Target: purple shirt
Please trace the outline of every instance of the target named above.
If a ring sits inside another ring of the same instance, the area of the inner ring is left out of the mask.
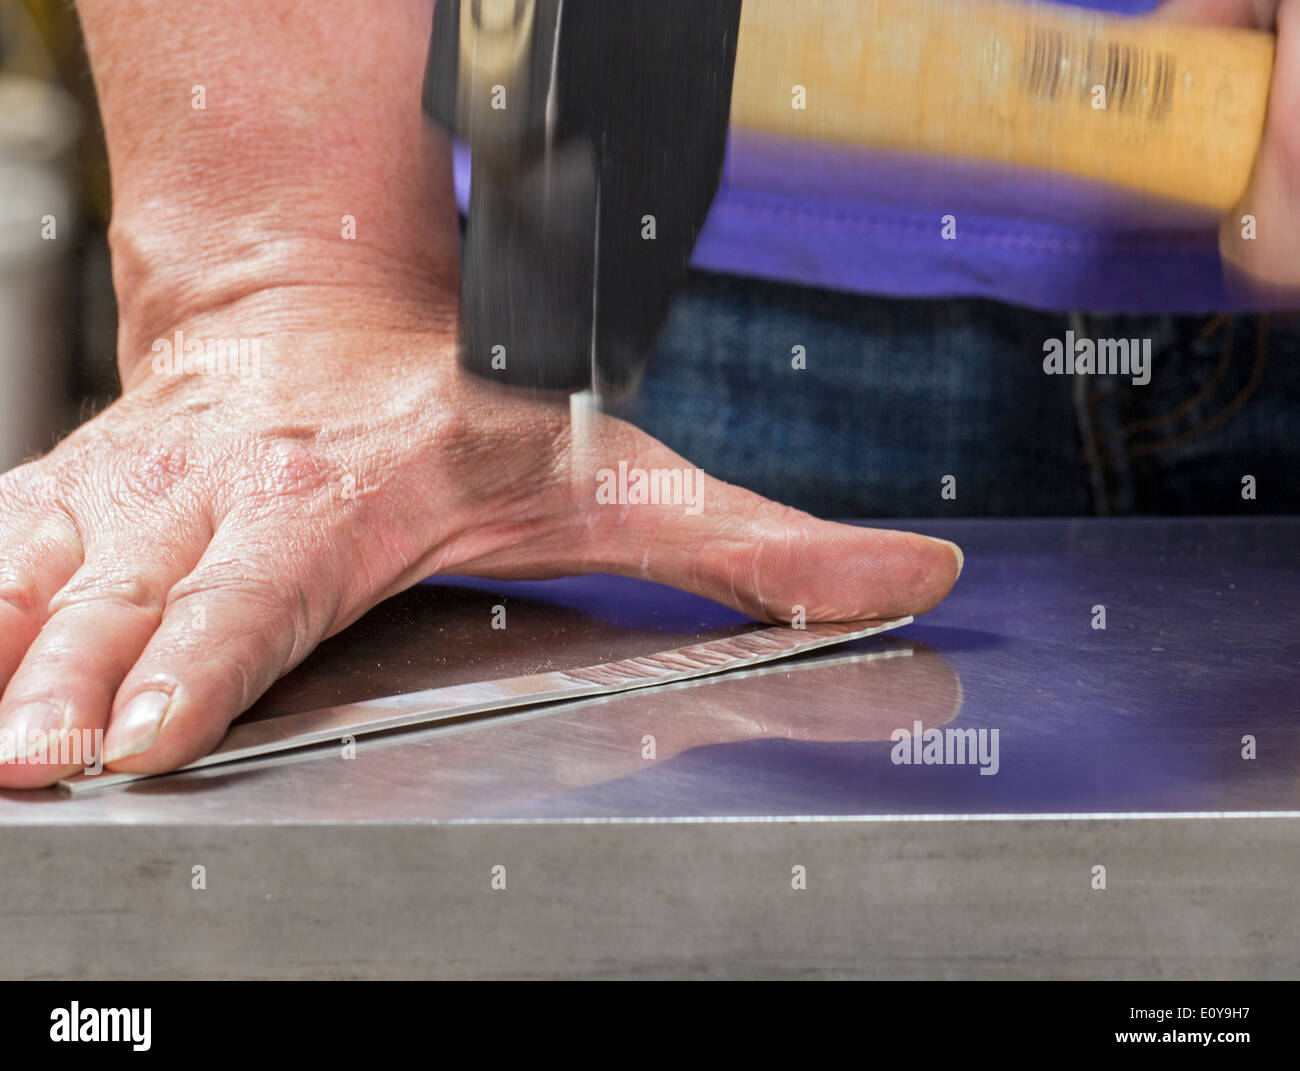
[[[1065,176],[948,159],[917,158],[821,144],[815,145],[732,132],[718,194],[690,262],[696,268],[868,294],[916,297],[982,296],[1047,310],[1080,309],[1102,312],[1212,312],[1243,308],[1243,299],[1225,293],[1214,218]],[[1070,0],[1078,6],[1131,14],[1149,13],[1158,0]],[[462,207],[468,202],[468,158],[463,146],[456,147],[456,190]],[[941,216],[957,216],[958,240],[941,240]]]

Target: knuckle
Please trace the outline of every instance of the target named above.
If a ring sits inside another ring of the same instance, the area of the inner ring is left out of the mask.
[[[50,600],[51,613],[94,606],[106,606],[130,611],[141,610],[157,611],[163,603],[163,595],[156,583],[143,576],[136,574],[125,576],[105,574],[83,570],[77,574]]]
[[[142,498],[149,502],[168,499],[176,487],[189,473],[194,464],[193,449],[184,443],[153,443],[146,446],[131,457],[124,469],[123,488],[134,500]]]
[[[281,440],[255,445],[251,463],[236,459],[235,471],[239,472],[240,496],[265,508],[277,506],[289,499],[310,499],[329,490],[336,473],[336,465],[312,446],[297,442]]]
[[[42,610],[40,586],[32,574],[7,568],[0,576],[0,605],[8,606],[23,616],[27,616]]]
[[[312,450],[295,444],[277,444],[270,457],[270,464],[267,472],[268,490],[274,494],[310,493],[318,490],[328,482],[332,466]]]
[[[19,465],[0,476],[0,502],[3,506],[4,516],[11,518],[33,513],[43,506],[47,507],[60,500],[64,484],[57,469],[52,467],[46,460],[42,459]]]

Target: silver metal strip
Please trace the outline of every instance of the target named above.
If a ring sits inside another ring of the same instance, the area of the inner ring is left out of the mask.
[[[768,662],[901,627],[914,619],[909,616],[886,622],[809,623],[803,630],[782,625],[761,628],[734,636],[607,664],[436,688],[314,710],[245,724],[235,723],[215,750],[174,772],[203,768],[382,731],[437,722],[468,715],[645,688]],[[59,781],[60,791],[70,795],[123,784],[157,775],[106,772],[95,775],[83,773]]]

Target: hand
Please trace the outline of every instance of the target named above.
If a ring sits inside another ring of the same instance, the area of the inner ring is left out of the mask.
[[[809,620],[887,617],[927,610],[949,590],[961,565],[954,547],[925,537],[828,524],[710,480],[698,515],[677,506],[599,505],[595,491],[600,468],[688,468],[687,463],[628,424],[602,417],[576,451],[566,408],[502,394],[459,373],[454,353],[459,258],[449,147],[417,105],[432,17],[432,0],[371,6],[347,0],[213,0],[190,6],[163,0],[78,0],[106,130],[114,193],[110,240],[119,313],[118,361],[125,396],[42,458],[0,477],[0,728],[22,750],[30,729],[103,730],[107,765],[129,772],[163,772],[209,752],[238,714],[319,643],[387,596],[438,572],[521,579],[600,570],[647,577],[700,592],[763,618],[786,619],[801,604]],[[244,340],[249,374],[175,374],[162,359],[180,331],[182,341]],[[31,788],[73,772],[68,766],[0,764],[0,786]],[[356,219],[355,237],[344,237],[343,216]]]
[[[1168,0],[1158,10],[1159,16],[1183,21],[1277,31],[1276,55],[1264,136],[1248,190],[1234,210],[1221,222],[1220,245],[1224,260],[1261,284],[1286,289],[1300,287],[1300,3],[1295,0]],[[1243,238],[1242,216],[1248,214],[1256,218],[1256,238]]]
[[[0,476],[0,684],[6,681],[0,723],[22,740],[30,729],[105,729],[105,762],[118,771],[162,772],[197,758],[218,744],[229,723],[324,638],[346,627],[375,603],[430,575],[448,573],[519,579],[598,571],[647,577],[707,595],[767,620],[789,620],[796,604],[812,619],[886,618],[925,611],[947,594],[960,568],[953,547],[926,537],[825,523],[720,482],[707,479],[698,515],[678,505],[599,505],[593,489],[601,467],[690,468],[688,463],[627,423],[601,416],[580,456],[575,456],[567,408],[503,394],[457,372],[452,314],[378,306],[367,288],[267,287],[159,333],[159,338],[261,340],[258,375],[170,374],[145,353],[125,369],[126,395],[43,458]],[[0,765],[0,786],[31,788],[74,772],[67,766]]]

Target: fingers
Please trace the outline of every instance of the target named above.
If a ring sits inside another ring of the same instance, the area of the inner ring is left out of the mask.
[[[0,784],[15,788],[48,783],[79,768],[58,763],[53,747],[73,734],[90,741],[89,734],[105,728],[117,688],[145,647],[161,617],[170,587],[188,571],[198,555],[194,531],[150,532],[142,526],[129,533],[120,530],[88,548],[86,561],[49,600],[49,613],[8,684],[0,709],[0,725],[10,730],[14,739],[26,741],[32,729],[48,734],[43,753],[24,754],[25,761],[0,766]]]
[[[215,748],[231,722],[287,670],[303,659],[331,629],[338,613],[336,594],[341,588],[334,549],[319,541],[292,548],[273,533],[229,521],[220,529],[194,570],[173,587],[160,622],[118,690],[105,740],[105,762],[116,770],[141,773],[163,772],[188,763]]]
[[[1225,260],[1266,285],[1288,289],[1300,287],[1300,6],[1291,1],[1280,6],[1277,13],[1278,42],[1264,138],[1248,190],[1234,211],[1222,224],[1219,243]],[[1253,228],[1242,221],[1245,216],[1253,217]]]
[[[1260,283],[1285,290],[1300,288],[1300,6],[1293,0],[1170,0],[1157,11],[1160,17],[1200,23],[1277,31],[1277,45],[1264,135],[1248,189],[1234,210],[1223,220],[1220,230],[1220,248],[1224,261]]]
[[[0,622],[9,622],[0,651],[16,665],[0,706],[0,725],[16,743],[10,761],[0,763],[0,787],[38,787],[68,775],[97,755],[110,767],[137,772],[162,772],[211,751],[232,721],[280,675],[307,655],[320,639],[356,616],[383,592],[369,588],[376,562],[363,559],[359,541],[305,499],[275,494],[245,495],[246,512],[226,514],[215,535],[207,512],[189,490],[174,491],[146,506],[126,506],[114,495],[111,509],[88,510],[80,523],[90,533],[84,563],[79,558],[79,539],[49,530],[38,540],[32,526],[10,540],[18,550],[6,559],[14,579],[0,587]],[[27,740],[34,729],[43,738],[41,755],[28,755]],[[97,729],[103,733],[102,748],[87,747]],[[60,740],[79,743],[75,761],[67,743],[56,753]]]
[[[590,567],[651,579],[691,590],[765,620],[790,621],[802,611],[807,620],[882,619],[921,613],[938,603],[950,591],[962,567],[962,554],[954,544],[918,535],[827,522],[770,501],[744,489],[711,478],[632,426],[610,419],[602,423],[599,442],[586,459],[575,462],[575,489],[589,518]]]
[[[6,530],[0,535],[0,698],[0,786],[46,783],[48,773],[38,766],[24,767],[16,777],[11,771],[18,768],[4,764],[25,757],[32,743],[48,744],[47,732],[62,723],[62,709],[38,699],[23,703],[17,689],[7,687],[48,617],[51,600],[82,563],[80,539],[68,515],[60,511],[51,511],[39,492],[46,483],[30,464],[6,473],[0,483],[0,513]]]
[[[46,620],[51,600],[82,563],[80,541],[70,522],[63,517],[17,524],[0,539],[0,695]]]
[[[531,499],[524,524],[494,525],[512,536],[486,552],[440,559],[438,571],[505,578],[545,577],[578,572],[608,572],[654,580],[715,599],[760,619],[776,621],[885,619],[924,612],[939,602],[953,586],[962,567],[962,553],[954,544],[918,535],[825,522],[708,476],[630,423],[594,413],[554,435],[562,459],[555,468],[568,470],[566,501],[547,510]],[[562,516],[564,522],[539,528],[539,518]]]
[[[962,568],[962,552],[954,544],[911,534],[827,522],[776,504],[743,489],[706,478],[715,510],[693,518],[671,514],[652,524],[628,525],[627,535],[642,552],[616,565],[615,570],[694,591],[767,621],[888,619],[928,611],[950,591]],[[639,547],[635,543],[636,534],[645,540]]]
[[[1280,0],[1166,0],[1153,14],[1158,17],[1208,25],[1217,25],[1266,30],[1272,28]]]

